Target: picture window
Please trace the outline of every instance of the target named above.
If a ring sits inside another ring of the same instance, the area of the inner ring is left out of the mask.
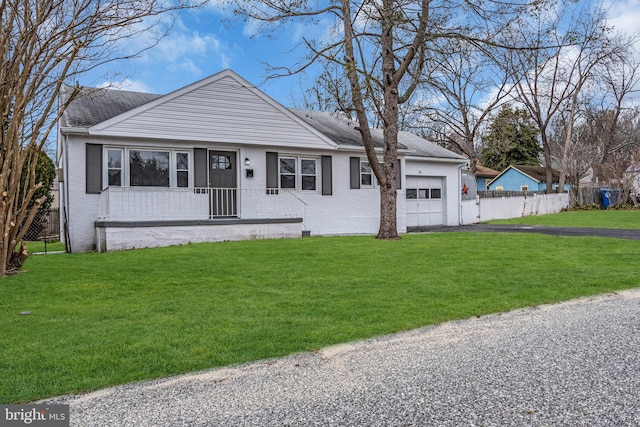
[[[170,182],[169,165],[169,151],[164,151],[129,150],[130,186],[142,186],[165,187],[169,187]]]

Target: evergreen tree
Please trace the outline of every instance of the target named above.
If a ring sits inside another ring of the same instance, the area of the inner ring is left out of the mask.
[[[509,105],[505,105],[491,124],[487,133],[483,138],[484,148],[482,152],[482,165],[500,171],[511,165],[529,165],[538,166],[541,149],[538,138],[540,132],[525,109],[513,108]]]

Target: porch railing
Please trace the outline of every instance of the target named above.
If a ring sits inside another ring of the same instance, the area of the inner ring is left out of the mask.
[[[209,188],[152,188],[130,187],[109,187],[100,194],[100,220],[192,220],[222,218],[269,219],[292,218],[305,218],[305,202],[289,191],[275,191],[263,189]]]

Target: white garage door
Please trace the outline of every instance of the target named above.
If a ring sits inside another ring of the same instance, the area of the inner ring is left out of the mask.
[[[444,206],[443,177],[417,177],[407,176],[406,197],[407,227],[438,225],[444,224]]]

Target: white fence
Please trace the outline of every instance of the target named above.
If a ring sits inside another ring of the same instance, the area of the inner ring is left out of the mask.
[[[540,215],[559,212],[564,208],[569,206],[569,193],[558,193],[556,194],[535,194],[528,196],[502,197],[492,198],[477,198],[474,200],[464,200],[461,204],[461,222],[463,225],[498,219],[506,219],[534,215]]]
[[[100,219],[133,221],[140,220],[198,220],[231,217],[247,219],[305,218],[306,204],[288,191],[265,189],[238,189],[192,188],[165,189],[133,187],[110,187],[101,192],[100,207]]]

